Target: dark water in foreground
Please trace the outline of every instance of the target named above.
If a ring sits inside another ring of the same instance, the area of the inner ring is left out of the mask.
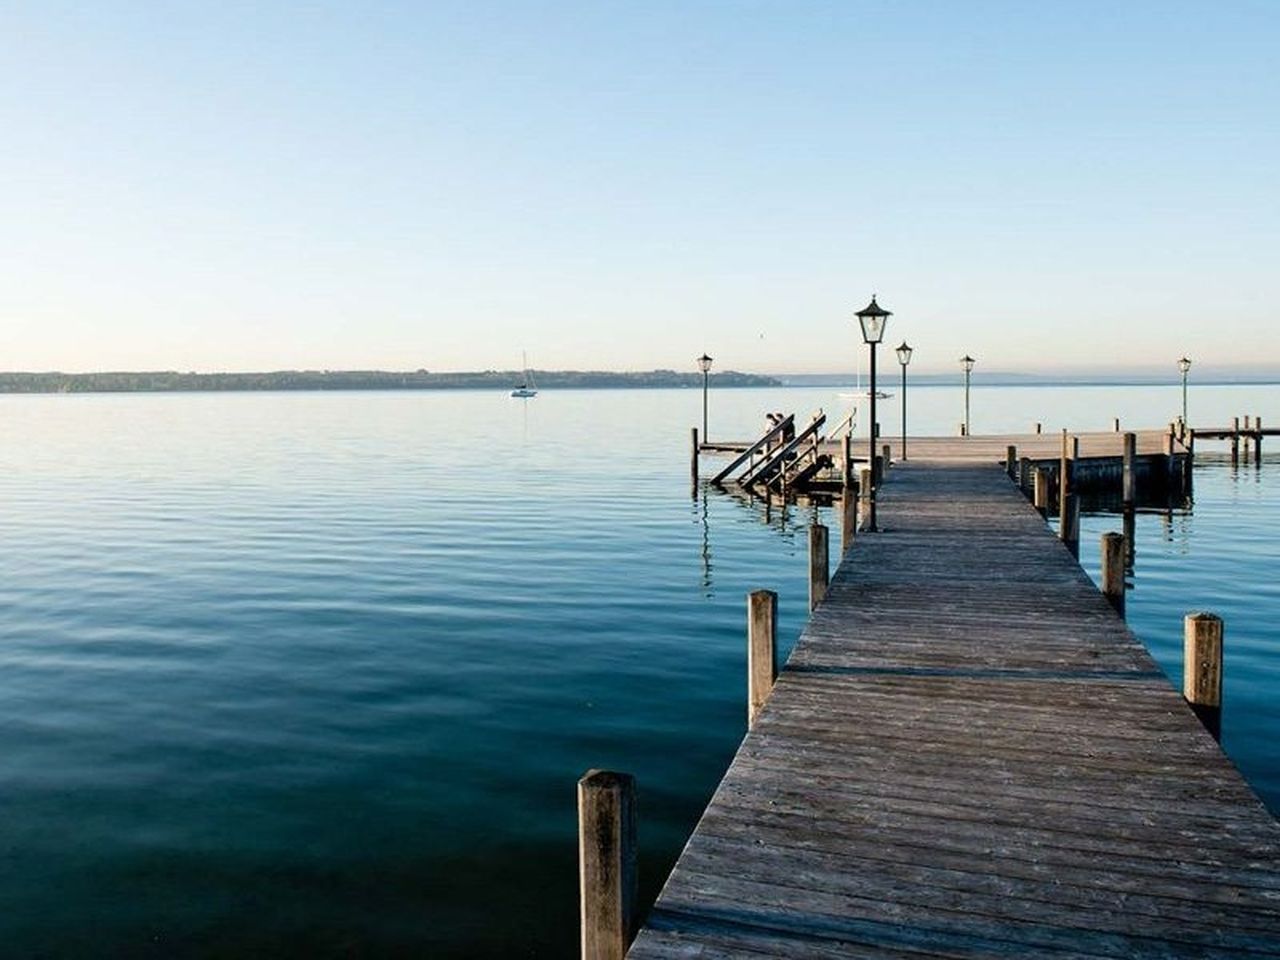
[[[0,440],[0,937],[4,956],[568,956],[576,941],[574,781],[591,765],[633,771],[640,784],[643,891],[652,897],[736,746],[744,727],[743,594],[761,586],[780,591],[782,632],[788,646],[805,623],[805,511],[773,523],[731,497],[687,498],[687,430],[701,410],[691,391],[546,393],[528,405],[481,393],[5,397]],[[1199,606],[1222,613],[1228,625],[1224,746],[1273,808],[1280,807],[1280,711],[1269,694],[1280,677],[1280,500],[1270,464],[1258,472],[1204,459],[1193,512],[1138,517],[1138,566],[1129,619],[1173,677],[1179,676],[1181,614]],[[974,398],[1027,419],[1076,418],[1071,427],[1168,420],[1168,398],[1137,389],[993,390]],[[739,391],[714,400],[724,436],[752,433],[765,410],[837,405],[829,390]],[[1203,391],[1201,403],[1235,413],[1275,411],[1280,390]],[[918,429],[950,432],[952,393],[920,389]],[[1096,566],[1096,535],[1119,521],[1084,519],[1085,563]],[[991,412],[988,430],[1014,427]]]

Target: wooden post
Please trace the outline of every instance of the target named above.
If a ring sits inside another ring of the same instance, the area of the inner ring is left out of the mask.
[[[860,469],[859,490],[859,509],[861,516],[860,526],[864,528],[870,516],[872,489],[872,470],[868,468]]]
[[[1042,422],[1035,422],[1035,433],[1038,435],[1042,433]]]
[[[1067,525],[1067,499],[1070,492],[1070,476],[1069,441],[1067,430],[1063,427],[1061,437],[1060,467],[1058,478],[1058,498],[1060,537],[1065,540]]]
[[[1043,515],[1047,515],[1049,500],[1049,477],[1047,471],[1039,468],[1033,468],[1034,488],[1033,505]]]
[[[585,960],[623,960],[635,932],[636,867],[635,780],[630,774],[591,769],[578,781],[579,864],[581,957]]]
[[[1215,615],[1208,613],[1194,613],[1186,616],[1184,622],[1184,671],[1183,694],[1195,713],[1215,739],[1220,739],[1223,668],[1223,621]]]
[[[851,546],[854,540],[857,519],[856,490],[856,485],[847,484],[842,487],[841,503],[842,507],[842,553],[847,551]]]
[[[1132,433],[1125,433],[1123,437],[1122,492],[1122,500],[1124,504],[1131,505],[1135,503],[1136,497],[1135,459],[1136,453],[1136,435]]]
[[[1162,449],[1163,455],[1170,458],[1174,455],[1176,436],[1171,432],[1163,436]]]
[[[1102,535],[1101,542],[1101,570],[1102,592],[1118,614],[1124,617],[1125,607],[1125,537],[1118,533],[1110,532]]]
[[[1113,422],[1114,422],[1114,432],[1120,432],[1120,418],[1116,417]]]
[[[1232,425],[1231,448],[1231,462],[1233,467],[1238,466],[1239,460],[1239,417],[1234,417]]]
[[[1033,482],[1032,465],[1032,460],[1028,457],[1021,457],[1019,461],[1018,472],[1018,479],[1019,487],[1025,492]]]
[[[1068,493],[1063,499],[1063,517],[1059,536],[1074,556],[1079,557],[1079,496],[1073,493]]]
[[[1261,466],[1262,429],[1262,421],[1260,415],[1254,417],[1254,425],[1256,430],[1254,451],[1255,461],[1255,466],[1259,467]]]
[[[809,603],[811,611],[816,608],[825,596],[829,582],[829,529],[824,525],[813,523],[809,529]]]
[[[1248,465],[1250,461],[1250,432],[1251,416],[1245,415],[1243,419],[1243,435],[1241,439],[1242,447],[1242,455],[1245,465]]]
[[[1011,480],[1017,481],[1017,450],[1016,445],[1007,445],[1006,454],[1006,471]]]
[[[883,482],[885,462],[878,454],[874,459],[872,465],[872,481],[873,487],[878,489]]]
[[[1126,552],[1125,561],[1127,570],[1131,571],[1135,568],[1136,554],[1136,510],[1131,506],[1122,508],[1122,520],[1123,534]]]
[[[888,444],[884,444],[882,450],[883,470],[887,471],[890,467],[892,463],[891,452],[891,446]]]
[[[748,599],[748,726],[753,726],[758,713],[768,699],[777,676],[776,651],[777,623],[777,595],[774,591],[760,590],[750,593]]]
[[[852,450],[851,446],[852,442],[850,433],[846,433],[842,441],[842,452],[843,456],[842,475],[843,486],[847,487],[853,485],[853,465]]]
[[[691,483],[694,496],[697,496],[699,477],[699,434],[697,426],[691,429]]]

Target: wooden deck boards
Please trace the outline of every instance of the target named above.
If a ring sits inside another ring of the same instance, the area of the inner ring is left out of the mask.
[[[1202,727],[1145,650],[1025,500],[994,465],[913,461],[894,470],[880,500],[881,534],[860,536],[841,564],[752,731],[747,736],[628,956],[638,959],[683,957],[1280,957],[1280,828]]]

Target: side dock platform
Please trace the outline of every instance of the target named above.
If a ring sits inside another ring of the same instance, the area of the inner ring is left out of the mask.
[[[1280,957],[1280,827],[1132,632],[1006,474],[996,464],[916,459],[896,466],[878,495],[880,532],[856,536],[627,955],[634,959],[747,957]]]

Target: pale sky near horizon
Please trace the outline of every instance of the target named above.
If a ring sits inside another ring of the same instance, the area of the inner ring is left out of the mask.
[[[523,348],[536,368],[685,369],[705,349],[723,370],[818,372],[851,370],[862,347],[849,316],[875,293],[894,314],[885,340],[912,342],[919,370],[951,369],[965,351],[993,370],[1162,364],[1184,353],[1205,364],[1280,364],[1280,88],[1280,2],[1134,3],[475,2],[417,4],[4,4],[0,13],[0,370],[371,368],[452,370],[518,367]]]

